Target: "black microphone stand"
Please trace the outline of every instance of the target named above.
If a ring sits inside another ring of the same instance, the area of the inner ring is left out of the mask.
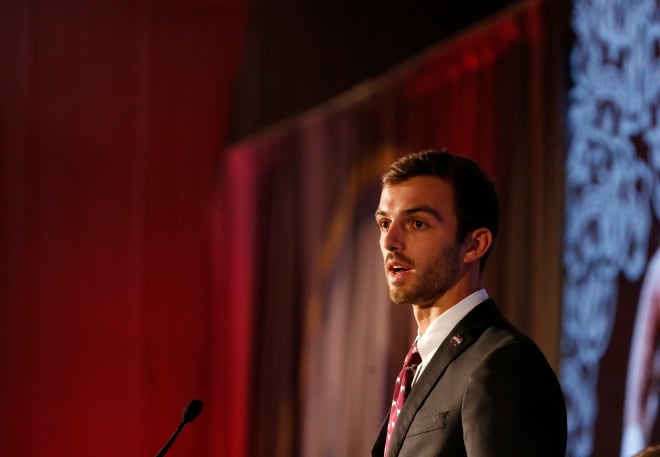
[[[157,457],[163,457],[169,449],[181,431],[187,423],[191,422],[198,416],[201,411],[203,405],[200,400],[195,399],[190,401],[184,410],[182,414],[182,420],[170,438],[156,456]]]
[[[169,449],[177,437],[178,435],[187,423],[184,419],[180,423],[173,434],[166,443],[156,456],[157,457],[163,457],[165,454]]]

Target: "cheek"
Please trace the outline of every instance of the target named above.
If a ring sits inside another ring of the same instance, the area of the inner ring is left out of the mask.
[[[426,240],[411,248],[410,255],[415,257],[420,264],[426,263],[435,258],[441,250],[441,246],[434,240]]]

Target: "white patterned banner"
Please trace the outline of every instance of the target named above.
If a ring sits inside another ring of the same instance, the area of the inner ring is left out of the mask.
[[[660,30],[660,3],[654,0],[575,0],[572,22],[576,40],[571,56],[571,74],[574,85],[571,91],[568,118],[570,140],[566,168],[566,197],[564,310],[560,374],[567,401],[569,428],[568,456],[589,457],[592,453],[596,418],[598,413],[597,384],[601,359],[609,345],[618,305],[618,281],[622,278],[630,282],[640,280],[646,266],[651,228],[660,211]],[[624,455],[645,444],[639,440],[628,449],[621,450]]]

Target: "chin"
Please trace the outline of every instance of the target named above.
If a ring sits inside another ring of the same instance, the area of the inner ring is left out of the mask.
[[[405,291],[397,290],[390,290],[389,295],[391,301],[396,304],[410,304],[414,301],[411,300],[410,294],[405,293]]]
[[[426,308],[431,306],[443,295],[447,292],[447,289],[437,290],[405,290],[398,288],[390,288],[389,295],[391,301],[396,304],[400,304],[415,305],[421,308]]]

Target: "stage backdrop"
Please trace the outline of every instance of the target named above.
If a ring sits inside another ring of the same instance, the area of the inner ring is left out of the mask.
[[[172,449],[173,455],[243,455],[234,443],[245,443],[231,416],[224,415],[208,402],[215,390],[227,391],[227,379],[212,379],[211,365],[233,366],[224,333],[211,327],[208,232],[208,205],[215,165],[225,142],[231,85],[242,43],[245,3],[239,0],[6,0],[0,2],[0,369],[0,455],[10,457],[135,457],[154,456],[179,422],[182,409],[191,398],[199,396],[208,405]]]
[[[528,1],[378,77],[332,101],[232,147],[220,169],[214,220],[216,284],[226,285],[218,296],[216,324],[232,322],[235,349],[251,364],[238,364],[230,375],[222,365],[211,368],[236,380],[234,401],[245,402],[249,427],[248,455],[270,457],[331,457],[367,455],[387,408],[393,380],[415,331],[410,311],[388,303],[373,214],[379,197],[378,178],[389,162],[407,151],[445,147],[476,159],[495,179],[503,205],[503,230],[487,270],[487,287],[508,316],[537,340],[554,366],[558,365],[561,298],[561,238],[563,197],[563,136],[564,82],[563,62],[566,49],[566,5],[562,2]]]

